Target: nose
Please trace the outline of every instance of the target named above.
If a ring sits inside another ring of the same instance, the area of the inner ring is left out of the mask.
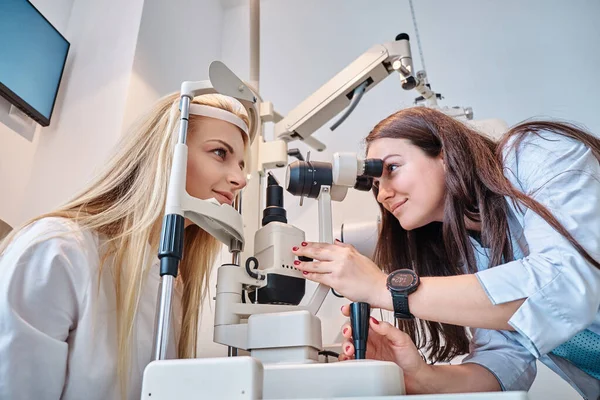
[[[384,179],[379,180],[379,189],[377,197],[377,201],[382,204],[385,204],[385,201],[393,197],[393,191],[389,188]]]
[[[244,188],[247,184],[246,175],[244,171],[237,166],[229,172],[228,177],[228,182],[231,186],[233,191],[238,191]]]

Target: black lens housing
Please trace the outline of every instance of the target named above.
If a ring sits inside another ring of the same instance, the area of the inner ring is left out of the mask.
[[[333,183],[332,164],[330,163],[315,161],[296,161],[288,165],[286,188],[288,192],[296,196],[303,196],[317,199],[320,192],[321,186],[331,186]]]

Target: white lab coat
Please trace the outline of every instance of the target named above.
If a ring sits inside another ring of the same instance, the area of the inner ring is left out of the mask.
[[[70,399],[103,400],[120,398],[117,373],[117,333],[116,329],[115,290],[110,268],[104,268],[99,284],[98,269],[102,250],[100,246],[103,240],[96,232],[81,229],[72,221],[60,218],[45,218],[23,230],[0,259],[0,399]],[[130,379],[128,385],[128,399],[140,399],[143,369],[150,362],[153,343],[154,320],[159,282],[157,261],[143,284],[142,294],[135,322]],[[181,292],[174,290],[174,314],[177,321],[181,313],[180,306]],[[179,329],[170,334],[169,355],[175,355],[175,339]]]
[[[482,365],[495,375],[503,390],[528,390],[536,376],[536,360],[543,363],[568,382],[586,399],[600,399],[600,381],[593,374],[598,371],[585,370],[571,359],[562,358],[552,353],[557,346],[578,339],[574,336],[585,330],[600,336],[600,270],[585,260],[567,240],[538,215],[525,207],[518,207],[507,198],[509,212],[508,219],[513,246],[514,260],[489,269],[490,249],[472,239],[479,271],[476,275],[492,303],[500,304],[523,298],[527,299],[508,321],[515,331],[493,331],[475,328],[470,353],[464,361]],[[571,234],[596,260],[600,260],[600,165],[592,151],[579,141],[547,132],[527,134],[516,150],[509,146],[504,151],[504,173],[516,188],[530,195],[546,207]],[[582,346],[582,351],[592,354],[597,351],[590,343]]]

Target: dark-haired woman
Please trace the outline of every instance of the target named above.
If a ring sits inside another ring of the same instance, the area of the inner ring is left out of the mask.
[[[329,285],[350,300],[368,302],[373,306],[393,311],[398,318],[401,331],[384,322],[371,319],[370,352],[366,357],[395,361],[403,368],[407,392],[420,393],[510,390],[529,390],[536,373],[536,358],[551,368],[586,398],[600,399],[600,140],[573,125],[555,122],[527,122],[514,127],[497,143],[440,112],[420,107],[399,111],[379,123],[366,138],[368,158],[384,159],[384,174],[374,184],[374,193],[382,211],[382,226],[373,263],[347,244],[301,243],[294,253],[314,258],[314,262],[296,262],[308,279]],[[430,365],[421,359],[417,347],[426,351],[431,362],[448,361],[458,355],[469,354],[460,365]],[[345,338],[343,358],[353,357],[350,326],[342,327]],[[348,307],[341,309],[348,316]]]

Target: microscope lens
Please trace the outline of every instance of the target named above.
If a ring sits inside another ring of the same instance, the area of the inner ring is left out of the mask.
[[[320,192],[321,186],[326,185],[330,186],[333,182],[332,167],[330,163],[314,161],[296,161],[288,165],[288,169],[286,175],[287,191],[296,196],[304,196],[312,198],[317,198]]]

